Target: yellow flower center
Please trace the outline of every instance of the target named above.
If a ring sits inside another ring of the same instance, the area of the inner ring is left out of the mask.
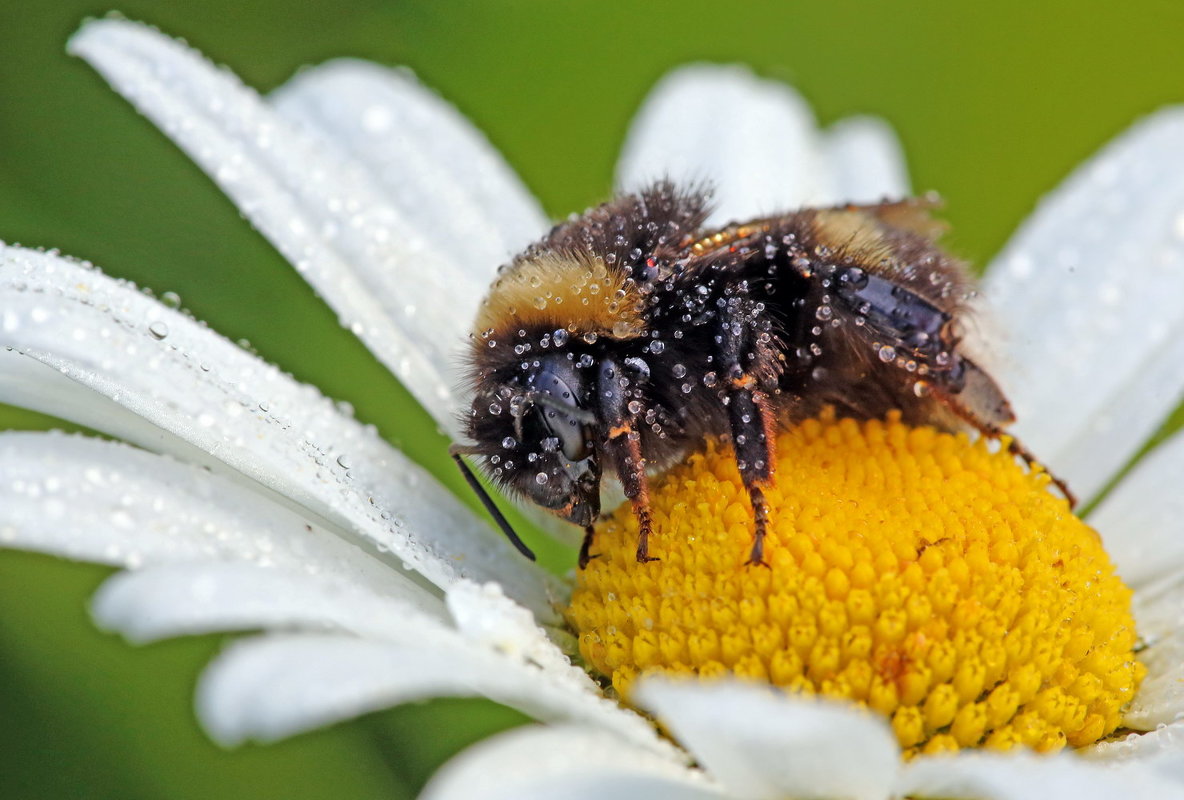
[[[711,678],[730,674],[763,681],[797,692],[852,700],[887,716],[906,754],[980,746],[1002,749],[1022,745],[1045,751],[1091,743],[1115,730],[1146,669],[1136,661],[1130,591],[1117,576],[1095,533],[1047,489],[1048,475],[1022,467],[1010,454],[983,441],[889,421],[836,421],[831,415],[780,434],[775,484],[765,491],[771,513],[764,556],[769,568],[744,566],[752,542],[753,516],[730,450],[710,444],[655,482],[652,491],[654,529],[649,552],[662,560],[639,565],[635,559],[637,524],[627,504],[598,526],[591,564],[579,573],[569,612],[583,658],[627,700],[633,681],[642,673],[663,672]]]

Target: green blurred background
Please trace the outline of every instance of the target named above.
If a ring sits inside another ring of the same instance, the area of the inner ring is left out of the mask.
[[[485,129],[555,216],[603,199],[626,123],[648,87],[667,69],[689,60],[739,61],[800,87],[825,122],[856,111],[880,114],[899,130],[910,159],[915,189],[937,189],[947,198],[952,248],[980,264],[988,260],[1037,200],[1075,164],[1136,118],[1166,103],[1184,101],[1184,8],[1173,2],[998,2],[987,5],[901,2],[630,3],[524,0],[479,4],[442,0],[309,2],[131,0],[117,9],[188,40],[262,90],[274,88],[301,66],[343,54],[410,66]],[[178,292],[189,309],[228,337],[248,339],[262,356],[356,406],[357,414],[459,489],[427,418],[319,302],[194,166],[80,62],[65,57],[64,41],[83,18],[110,10],[81,0],[28,3],[0,0],[0,239],[59,248],[152,288]],[[195,677],[224,640],[207,636],[135,649],[90,627],[86,598],[108,571],[21,553],[0,552],[0,797],[217,797],[354,798],[414,796],[433,769],[470,741],[523,719],[486,702],[449,700],[399,708],[272,746],[223,751],[208,743],[194,723],[191,698]],[[0,427],[46,427],[56,422],[0,405]],[[551,547],[551,564],[570,564],[570,554]]]

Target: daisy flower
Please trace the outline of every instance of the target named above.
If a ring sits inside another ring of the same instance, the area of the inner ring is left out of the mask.
[[[85,425],[119,440],[14,431],[0,435],[0,544],[124,567],[102,587],[93,605],[97,621],[137,642],[209,631],[251,630],[210,664],[197,689],[199,719],[219,743],[271,740],[390,705],[433,696],[480,695],[522,710],[544,724],[503,733],[457,756],[426,787],[428,797],[786,797],[1100,797],[1180,793],[1184,779],[1184,641],[1178,631],[1184,546],[1176,481],[1184,464],[1184,437],[1168,438],[1121,480],[1088,515],[1128,586],[1141,639],[1134,657],[1128,595],[1083,525],[1050,511],[1072,530],[1058,568],[1079,573],[1072,614],[1060,608],[1037,637],[1003,629],[982,670],[1003,669],[1014,696],[955,704],[957,679],[928,681],[906,702],[917,672],[902,655],[891,718],[734,680],[695,682],[613,673],[631,703],[661,722],[663,733],[569,660],[577,645],[561,612],[569,586],[519,556],[427,474],[327,399],[136,287],[60,254],[3,246],[0,260],[0,399]],[[494,268],[547,229],[540,209],[486,141],[453,110],[405,74],[351,60],[307,70],[265,100],[185,46],[141,25],[109,18],[86,24],[69,45],[202,166],[362,340],[455,438],[457,431],[456,354]],[[1039,208],[988,272],[984,294],[1009,339],[1006,384],[1020,416],[1017,434],[1084,498],[1098,497],[1182,396],[1184,368],[1175,344],[1184,329],[1184,159],[1184,114],[1170,109],[1140,123],[1080,170]],[[618,176],[622,187],[662,174],[715,180],[719,221],[810,203],[871,200],[908,193],[893,135],[875,120],[850,120],[820,133],[803,103],[787,89],[734,69],[692,66],[657,86],[630,133]],[[882,441],[911,452],[921,439],[965,458],[1012,460],[967,441],[822,420],[815,431],[846,449]],[[1040,757],[1021,749],[928,756],[925,742],[958,745],[987,735],[974,714],[998,714],[1012,744],[1078,744],[1077,752]],[[608,616],[578,633],[584,657],[615,671],[612,596],[599,605],[572,605],[571,619],[597,606]],[[934,575],[956,572],[935,540],[916,561],[921,618],[941,617]],[[1041,635],[1077,660],[1054,665],[1065,691],[1047,696]],[[701,464],[710,451],[677,468],[724,497],[729,477]],[[854,568],[821,584],[832,599],[863,580]],[[1067,722],[1058,732],[1015,722],[1039,710]],[[1039,603],[1045,594],[1001,588],[993,603]],[[629,644],[635,670],[646,662],[639,633]],[[1023,557],[1000,545],[987,562]],[[724,121],[700,109],[731,108]],[[1099,642],[1119,641],[1118,660]]]

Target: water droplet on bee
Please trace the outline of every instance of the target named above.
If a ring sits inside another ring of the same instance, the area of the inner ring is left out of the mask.
[[[896,356],[896,352],[895,348],[889,345],[882,345],[878,350],[878,356],[881,361],[887,363],[893,361]]]
[[[655,355],[661,354],[665,349],[665,343],[660,339],[655,339],[650,342],[649,347],[650,352]]]
[[[833,309],[828,305],[821,305],[816,309],[815,318],[821,321],[826,321],[832,318],[833,314]]]
[[[499,415],[503,413],[503,407],[499,402],[494,402],[489,405],[488,409],[490,414],[495,416]]]
[[[685,365],[678,363],[673,366],[672,371],[675,378],[681,378],[685,376],[687,371]]]
[[[535,475],[535,480],[538,485],[544,485],[548,483],[549,479],[549,475],[545,472],[540,472]]]
[[[628,411],[632,414],[636,415],[641,413],[643,409],[643,404],[639,401],[635,399],[631,401],[627,404]]]
[[[713,371],[704,374],[702,379],[705,386],[712,389],[717,383],[717,374]]]
[[[512,449],[516,446],[517,442],[513,437],[508,436],[503,439],[501,443],[503,448],[508,450]]]
[[[533,304],[536,309],[542,310],[546,308],[548,303],[547,302],[547,298],[541,296],[536,296],[533,300]]]
[[[557,347],[562,347],[567,343],[569,336],[567,329],[556,329],[552,334],[552,340],[556,348]]]

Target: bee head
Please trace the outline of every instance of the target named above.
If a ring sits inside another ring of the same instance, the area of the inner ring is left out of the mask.
[[[590,392],[581,373],[566,357],[557,354],[540,359],[532,369],[514,376],[511,382],[495,384],[490,391],[478,392],[470,417],[469,432],[484,458],[484,468],[496,482],[576,525],[588,526],[599,516],[601,469],[595,444],[597,417],[587,407]]]

